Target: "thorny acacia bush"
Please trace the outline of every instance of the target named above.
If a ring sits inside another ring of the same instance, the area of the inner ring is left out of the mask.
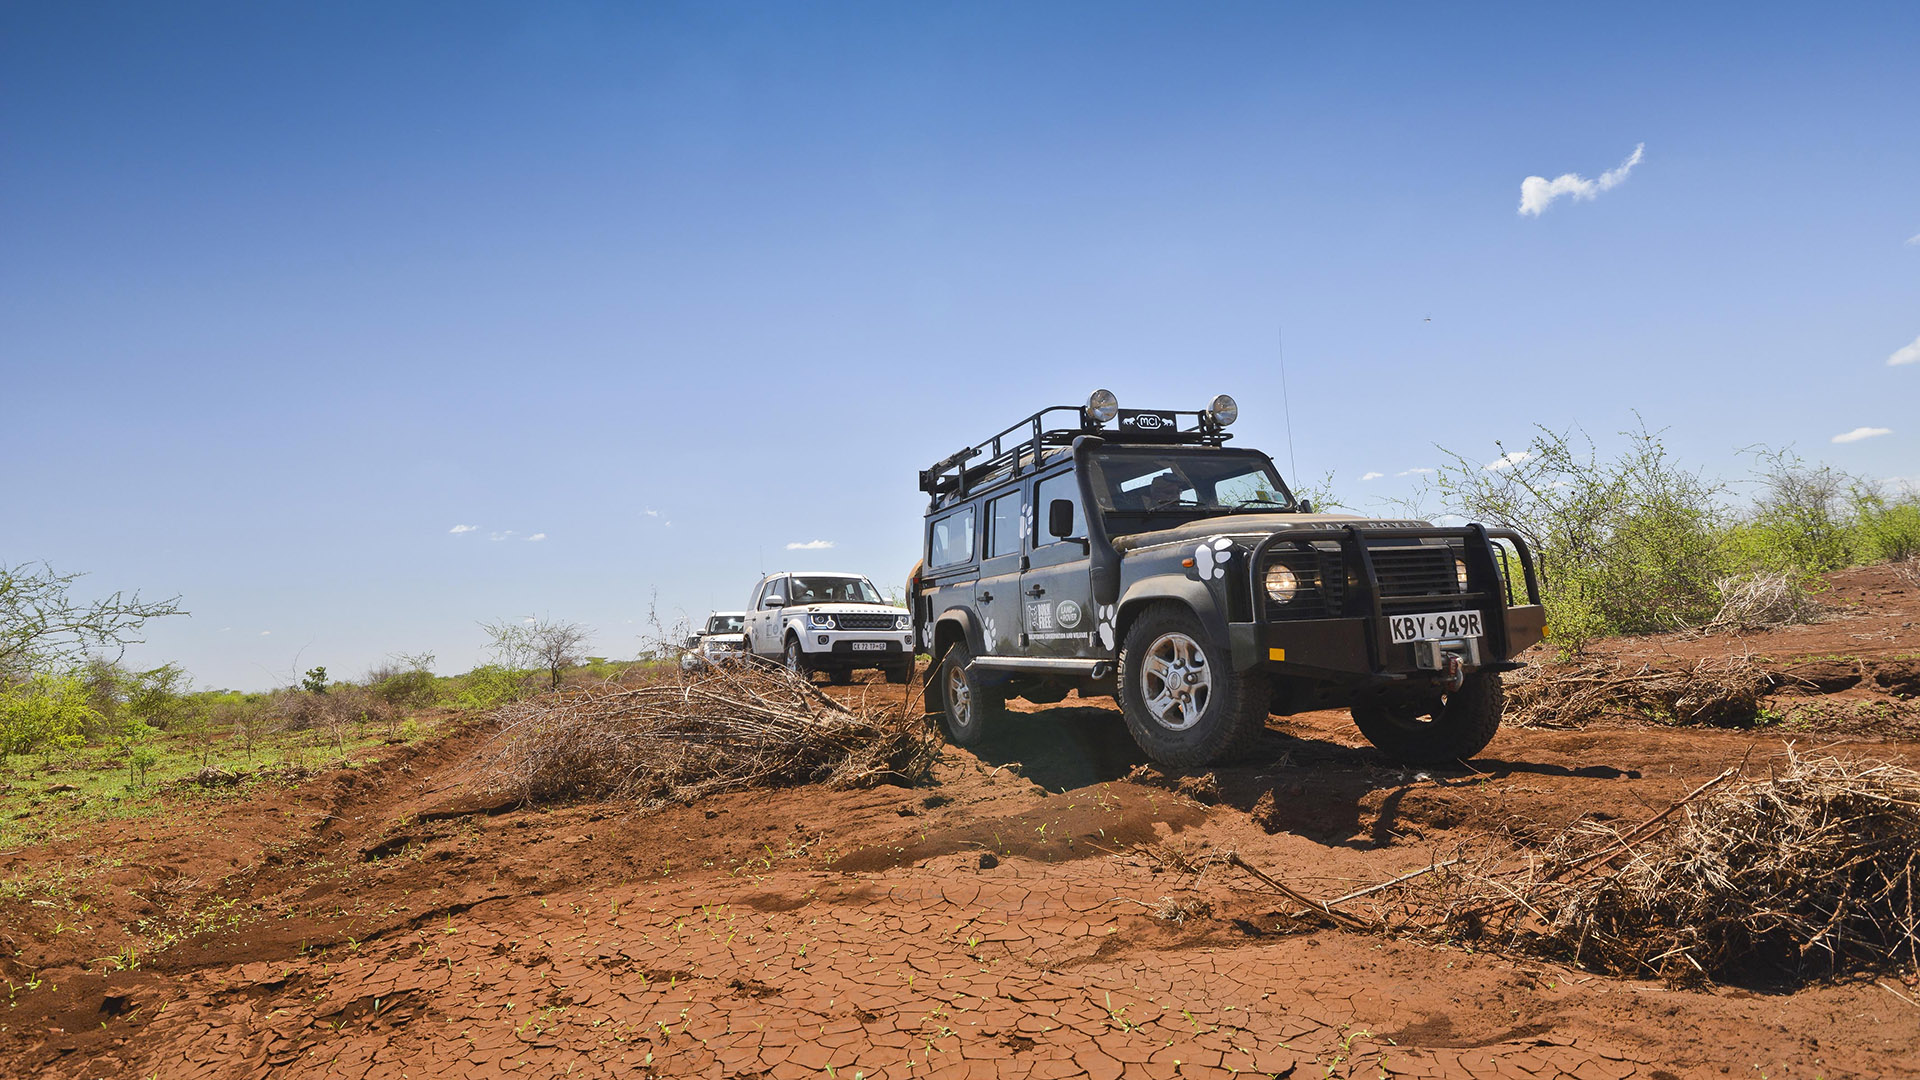
[[[712,792],[822,782],[835,787],[863,787],[884,783],[913,784],[929,775],[936,745],[917,704],[838,703],[800,676],[758,666],[730,666],[692,675],[663,668],[657,681],[636,686],[605,685],[561,691],[501,706],[496,715],[503,729],[477,756],[484,784],[531,801],[581,797],[634,799],[647,803],[689,801]]]
[[[1727,575],[1726,533],[1732,519],[1721,502],[1722,486],[1677,466],[1656,433],[1628,432],[1629,447],[1611,461],[1600,458],[1591,441],[1541,429],[1526,449],[1507,452],[1489,466],[1449,452],[1452,461],[1437,473],[1433,484],[1448,513],[1517,530],[1539,557],[1549,624],[1562,643],[1577,643],[1599,634],[1655,631],[1706,622],[1722,605],[1717,582]]]
[[[1812,620],[1819,612],[1809,595],[1821,573],[1857,563],[1907,558],[1920,549],[1920,497],[1911,492],[1890,495],[1872,484],[1826,466],[1809,465],[1787,450],[1755,450],[1757,490],[1749,507],[1737,509],[1728,486],[1678,465],[1658,435],[1644,429],[1623,433],[1627,445],[1612,458],[1601,457],[1590,438],[1540,429],[1527,446],[1483,464],[1454,453],[1428,486],[1444,512],[1520,531],[1538,556],[1549,625],[1563,653],[1576,653],[1594,636],[1686,628],[1747,629]]]

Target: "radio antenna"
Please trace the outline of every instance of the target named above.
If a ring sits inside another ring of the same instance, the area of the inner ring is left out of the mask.
[[[1284,325],[1277,327],[1277,334],[1279,349],[1279,370],[1283,396],[1283,414],[1285,419],[1289,457],[1289,471],[1297,483],[1299,477],[1294,451],[1293,432],[1290,413],[1290,400],[1287,387],[1286,370],[1284,355]]]

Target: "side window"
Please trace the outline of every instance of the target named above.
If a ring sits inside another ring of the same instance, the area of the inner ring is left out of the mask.
[[[764,588],[760,605],[763,609],[768,607],[767,601],[775,596],[785,596],[787,578],[776,578],[769,581]]]
[[[987,526],[985,558],[994,558],[1007,555],[1018,554],[1021,549],[1020,524],[1020,492],[1016,490],[990,501],[987,505]]]
[[[1066,499],[1072,502],[1074,509],[1072,535],[1078,537],[1086,536],[1084,514],[1074,473],[1070,470],[1042,479],[1036,486],[1033,543],[1036,547],[1059,541],[1048,532],[1050,508],[1055,500]]]
[[[933,523],[929,544],[929,568],[938,568],[969,562],[973,556],[975,531],[975,507],[970,506]]]

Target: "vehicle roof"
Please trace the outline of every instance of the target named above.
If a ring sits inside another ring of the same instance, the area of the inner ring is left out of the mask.
[[[710,619],[718,617],[744,617],[747,612],[741,611],[712,611],[708,617]]]
[[[775,577],[794,575],[816,577],[835,577],[868,579],[869,575],[857,572],[841,571],[806,570],[789,570],[783,571],[771,572],[763,576],[762,581]]]

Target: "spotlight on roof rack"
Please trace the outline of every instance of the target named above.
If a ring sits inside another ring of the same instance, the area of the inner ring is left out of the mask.
[[[1118,415],[1119,409],[1117,398],[1110,390],[1098,389],[1090,395],[1086,407],[1087,418],[1097,424],[1105,424],[1111,421]]]
[[[1225,427],[1230,425],[1237,419],[1238,413],[1237,403],[1230,395],[1220,394],[1213,399],[1208,410],[1208,415],[1216,426]]]

